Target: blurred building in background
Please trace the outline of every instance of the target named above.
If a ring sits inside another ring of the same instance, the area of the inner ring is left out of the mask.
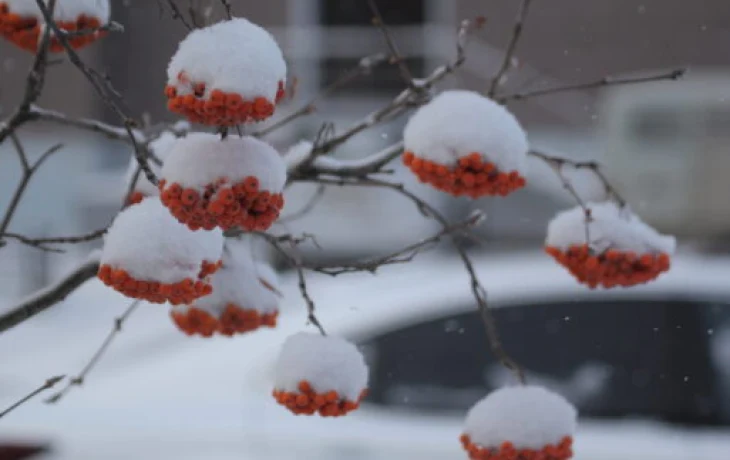
[[[534,3],[518,50],[516,66],[504,83],[503,91],[512,92],[598,80],[608,75],[661,71],[687,66],[691,68],[687,81],[603,91],[593,88],[517,102],[509,105],[527,129],[533,146],[574,158],[602,160],[636,209],[664,231],[678,232],[687,238],[722,237],[730,231],[730,211],[724,201],[728,186],[721,174],[728,162],[726,134],[730,121],[730,69],[726,68],[730,3],[723,0],[694,1],[664,0],[593,2],[564,0]],[[293,111],[368,55],[387,50],[380,32],[372,26],[366,0],[233,0],[235,12],[267,27],[276,36],[290,64],[290,78],[297,79],[297,93],[277,114]],[[37,177],[25,205],[33,210],[18,214],[11,229],[36,236],[81,232],[106,224],[118,209],[121,178],[131,153],[124,146],[88,135],[40,126],[20,133],[34,152],[68,135],[79,145],[59,153],[47,178]],[[454,56],[456,31],[461,18],[487,17],[487,27],[470,41],[467,63],[439,87],[484,90],[506,47],[518,5],[512,0],[400,0],[396,2],[379,1],[381,10],[414,75],[425,75]],[[167,62],[187,30],[154,0],[114,2],[114,19],[126,26],[126,33],[114,34],[81,54],[93,65],[108,74],[132,115],[154,122],[175,120],[165,109],[164,89]],[[312,249],[311,256],[328,257],[364,256],[380,253],[434,232],[433,224],[423,219],[410,203],[382,190],[328,188],[317,210],[280,230],[315,233],[323,249]],[[396,164],[393,180],[403,181],[454,218],[463,217],[477,207],[487,212],[487,221],[479,230],[487,248],[538,247],[546,224],[556,211],[572,203],[548,169],[536,165],[532,186],[506,199],[454,200],[419,185]],[[388,101],[403,88],[397,69],[384,65],[317,104],[318,111],[267,138],[280,150],[303,138],[311,139],[323,122],[332,122],[341,130]],[[111,123],[117,122],[80,74],[65,62],[52,66],[47,91],[39,104],[78,116],[101,117]],[[20,96],[29,57],[0,42],[0,103],[4,117]],[[357,136],[333,154],[348,158],[362,157],[398,140],[406,116]],[[5,206],[19,170],[7,145],[0,148],[0,210]],[[315,186],[295,185],[288,199],[288,213],[298,210],[316,190]],[[596,184],[587,177],[577,177],[589,195]]]

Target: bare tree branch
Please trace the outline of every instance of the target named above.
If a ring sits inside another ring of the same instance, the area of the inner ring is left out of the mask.
[[[99,257],[86,261],[60,280],[38,291],[14,306],[7,309],[4,313],[0,314],[0,334],[11,328],[27,320],[51,307],[64,299],[84,283],[96,275],[99,267]]]
[[[390,103],[368,115],[360,121],[354,124],[341,133],[333,137],[327,142],[312,151],[313,158],[330,152],[357,134],[383,121],[396,118],[410,109],[428,102],[429,98],[424,96],[434,85],[462,65],[465,59],[463,46],[466,42],[466,36],[472,31],[479,28],[484,22],[482,17],[472,21],[463,21],[458,32],[457,55],[454,61],[436,68],[430,75],[423,79],[416,79],[412,88],[407,88],[393,99]]]
[[[55,385],[66,377],[62,375],[53,377],[46,380],[45,383],[6,409],[0,412],[0,418],[4,417],[9,413],[16,409],[20,406],[33,398],[39,394],[55,386]]]
[[[529,10],[532,0],[521,0],[520,9],[516,20],[513,27],[512,35],[500,67],[496,73],[491,79],[489,88],[487,93],[488,97],[493,98],[504,77],[509,69],[523,30],[524,24],[527,18]]]
[[[50,11],[45,5],[43,0],[36,0],[36,3],[41,11],[49,28],[52,29],[58,40],[64,48],[72,64],[85,76],[97,93],[102,99],[122,121],[135,150],[135,156],[146,177],[152,184],[157,185],[158,180],[147,161],[147,156],[145,150],[139,145],[132,129],[138,125],[113,99],[118,93],[113,87],[108,79],[104,78],[93,69],[87,66],[72,47],[55,22]]]
[[[80,118],[78,119],[71,118],[60,112],[46,109],[31,105],[28,112],[29,120],[38,120],[49,121],[57,124],[69,126],[91,131],[101,134],[110,139],[130,143],[132,142],[129,132],[124,128],[107,124],[97,120]],[[144,143],[146,139],[143,133],[136,129],[131,132],[135,136],[138,143]]]
[[[570,91],[584,90],[605,87],[617,86],[666,80],[677,80],[684,76],[687,70],[686,68],[681,68],[657,74],[637,77],[605,77],[595,81],[579,83],[543,89],[532,90],[504,95],[496,97],[496,100],[502,104],[514,101],[523,100]]]
[[[75,377],[70,378],[65,387],[45,400],[46,403],[55,403],[61,400],[65,394],[69,392],[75,386],[81,386],[84,382],[86,377],[93,369],[103,356],[106,351],[118,334],[121,333],[123,324],[136,309],[141,302],[135,299],[129,306],[120,316],[114,319],[114,323],[112,328],[105,339],[89,361],[84,367],[80,373]]]

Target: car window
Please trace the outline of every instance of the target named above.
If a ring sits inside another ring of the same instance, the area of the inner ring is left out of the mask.
[[[730,362],[724,361],[713,338],[721,337],[720,331],[730,331],[730,309],[727,305],[668,299],[663,301],[629,300],[592,302],[560,302],[502,308],[494,311],[505,347],[525,367],[529,381],[555,389],[573,402],[585,417],[651,417],[680,423],[715,424],[730,422],[727,403],[730,398]],[[464,411],[491,389],[514,382],[512,378],[490,355],[480,317],[475,311],[411,325],[373,338],[362,345],[371,366],[370,404],[434,412]]]

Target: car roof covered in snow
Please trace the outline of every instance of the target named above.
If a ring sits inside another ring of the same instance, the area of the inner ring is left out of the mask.
[[[263,330],[241,337],[189,338],[178,332],[168,317],[168,306],[142,304],[82,388],[70,392],[57,406],[48,407],[37,397],[3,421],[5,433],[57,436],[62,432],[65,438],[95,431],[100,419],[105,420],[100,432],[108,430],[110,424],[130,433],[188,430],[202,425],[240,430],[240,410],[269,402],[273,377],[269,372],[282,341],[292,333],[307,329],[305,305],[299,294],[295,277],[284,275],[281,283],[285,298],[279,325],[276,330]],[[446,316],[475,309],[467,275],[458,259],[438,257],[426,254],[411,264],[386,266],[375,274],[351,274],[334,278],[323,275],[308,276],[309,291],[317,305],[319,319],[331,333],[358,340],[419,321]],[[131,303],[94,279],[56,308],[0,336],[0,406],[8,405],[52,375],[77,373],[100,345],[118,315]],[[547,257],[535,252],[508,256],[490,255],[475,257],[476,270],[487,291],[491,306],[498,308],[524,303],[626,297],[730,299],[730,259],[675,255],[673,269],[656,282],[631,289],[592,291],[576,283],[566,272]],[[185,420],[190,417],[201,417],[201,423]]]

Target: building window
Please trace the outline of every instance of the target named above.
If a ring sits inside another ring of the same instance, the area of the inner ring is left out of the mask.
[[[321,0],[320,7],[320,21],[322,25],[337,26],[370,26],[372,13],[366,0]],[[386,0],[378,0],[378,7],[386,23],[390,26],[396,26],[419,25],[426,22],[424,0],[400,0],[396,1]]]
[[[387,52],[381,32],[371,24],[372,13],[366,0],[319,0],[319,21],[322,27],[319,60],[319,82],[321,87],[326,87],[357,66],[362,57],[380,52]],[[378,5],[384,20],[396,37],[402,53],[414,76],[423,75],[429,47],[424,43],[423,26],[427,21],[426,0],[399,0],[398,2],[379,0]],[[380,65],[371,75],[362,76],[349,83],[343,91],[345,95],[364,96],[391,96],[405,87],[396,65]]]

